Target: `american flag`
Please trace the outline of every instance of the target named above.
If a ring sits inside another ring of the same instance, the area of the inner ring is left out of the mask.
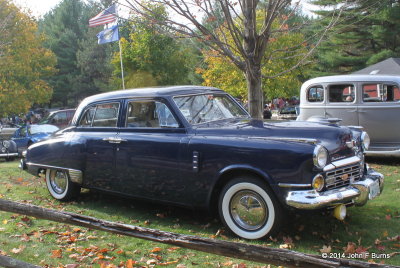
[[[102,25],[114,22],[116,19],[115,13],[116,7],[115,9],[115,4],[114,4],[109,7],[101,12],[97,15],[89,20],[89,27],[94,27],[100,25]]]

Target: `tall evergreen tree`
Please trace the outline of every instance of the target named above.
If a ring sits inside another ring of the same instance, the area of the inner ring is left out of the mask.
[[[111,57],[111,53],[110,46],[103,46],[97,45],[96,33],[100,31],[99,27],[92,29],[88,28],[88,20],[99,12],[104,7],[94,2],[90,2],[86,3],[81,0],[64,0],[44,17],[40,22],[40,29],[47,37],[46,46],[56,54],[57,58],[57,65],[58,73],[49,80],[54,89],[52,104],[66,106],[76,106],[82,98],[108,89],[106,82],[109,78],[111,71],[109,62]]]
[[[353,72],[390,57],[400,57],[400,8],[399,1],[395,0],[314,0],[313,4],[323,8],[315,13],[320,16],[316,21],[319,21],[315,30],[317,32],[328,23],[333,14],[332,7],[339,5],[345,5],[341,19],[325,41],[318,49],[318,63],[315,75],[321,75]]]

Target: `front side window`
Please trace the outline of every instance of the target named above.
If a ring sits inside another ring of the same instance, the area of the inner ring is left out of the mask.
[[[366,102],[390,102],[399,101],[400,99],[400,91],[398,87],[394,85],[384,84],[364,84],[363,87],[363,101]]]
[[[314,86],[308,89],[307,94],[307,100],[310,102],[323,102],[324,98],[324,90],[322,86],[318,85],[319,86]]]
[[[80,120],[78,126],[85,127],[115,127],[117,126],[119,107],[119,103],[109,103],[105,104],[100,104],[90,107],[84,111],[83,115]]]
[[[127,118],[126,127],[155,128],[178,128],[179,124],[168,107],[164,103],[150,100],[144,101],[133,101],[128,104],[128,113]]]
[[[103,104],[97,105],[93,120],[92,126],[95,127],[116,127],[117,125],[118,117],[119,103],[112,103],[108,104]]]
[[[183,96],[174,97],[174,101],[183,115],[190,124],[196,124],[214,121],[223,119],[236,118],[248,118],[249,116],[242,108],[227,95],[219,94],[204,94],[200,95]]]
[[[340,84],[342,85],[330,85],[328,89],[329,95],[329,102],[334,102],[338,103],[342,102],[346,102],[351,103],[349,102],[354,102],[355,98],[355,89],[354,85],[344,84]]]

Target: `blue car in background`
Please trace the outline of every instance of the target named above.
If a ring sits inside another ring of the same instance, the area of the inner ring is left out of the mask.
[[[16,143],[18,148],[18,152],[20,153],[27,148],[32,144],[43,140],[50,136],[53,133],[59,130],[60,129],[56,126],[47,124],[39,125],[34,124],[32,125],[26,125],[19,128],[15,131],[11,139]]]

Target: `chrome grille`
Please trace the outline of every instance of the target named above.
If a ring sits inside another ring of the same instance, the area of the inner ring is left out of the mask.
[[[343,167],[330,171],[329,170],[326,174],[326,187],[328,190],[331,189],[339,188],[345,186],[347,186],[356,181],[360,180],[361,176],[362,176],[361,169],[359,164]]]

